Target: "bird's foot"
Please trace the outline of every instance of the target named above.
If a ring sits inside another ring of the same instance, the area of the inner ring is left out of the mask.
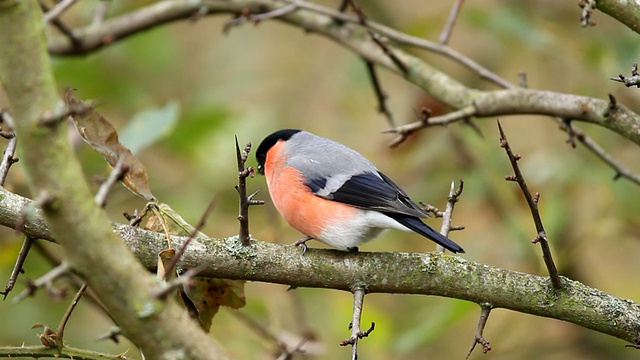
[[[357,247],[348,247],[347,250],[351,253],[357,253],[359,252],[359,248]]]
[[[314,238],[310,236],[306,236],[296,240],[293,244],[294,246],[298,246],[302,248],[303,250],[303,255],[305,254],[308,248],[306,244],[306,242],[313,239]]]

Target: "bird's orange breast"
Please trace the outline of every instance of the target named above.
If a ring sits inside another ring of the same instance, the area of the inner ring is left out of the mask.
[[[284,142],[279,142],[270,149],[267,155],[265,163],[265,173],[270,194],[275,207],[288,223],[299,231],[318,240],[322,240],[322,233],[324,229],[336,222],[340,222],[348,219],[356,214],[357,209],[348,205],[328,200],[315,195],[305,183],[305,177],[296,168],[286,165],[286,158],[283,153]]]

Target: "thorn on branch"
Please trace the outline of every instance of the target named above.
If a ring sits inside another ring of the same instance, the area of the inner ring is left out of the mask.
[[[596,7],[596,0],[579,0],[578,6],[582,9],[580,18],[580,22],[583,27],[595,26],[596,24],[591,18],[593,11]]]
[[[609,100],[609,107],[613,112],[617,106],[617,101],[615,97],[611,94],[608,94]]]
[[[609,101],[607,109],[603,115],[605,119],[605,121],[611,120],[612,115],[617,111],[617,100],[612,94],[608,94]]]
[[[117,344],[119,343],[119,336],[122,335],[122,330],[118,327],[114,327],[110,328],[109,332],[103,335],[99,336],[96,340],[97,341],[110,340]]]
[[[545,264],[549,273],[552,284],[555,289],[560,289],[562,285],[557,269],[554,263],[544,227],[538,209],[538,203],[540,195],[538,192],[535,197],[531,195],[523,175],[518,165],[518,156],[512,152],[504,132],[499,121],[497,123],[500,135],[500,146],[504,148],[515,174],[511,176],[506,176],[505,180],[513,181],[517,182],[527,202],[529,208],[536,228],[537,234],[535,240],[541,244]]]
[[[525,89],[528,88],[528,84],[527,73],[525,72],[520,72],[518,73],[519,85],[520,87]]]

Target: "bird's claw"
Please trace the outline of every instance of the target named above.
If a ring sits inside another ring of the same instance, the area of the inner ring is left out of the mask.
[[[313,239],[313,238],[309,236],[306,236],[299,239],[293,243],[294,246],[298,246],[302,248],[303,250],[302,254],[304,255],[307,251],[308,247],[306,244],[306,242]]]

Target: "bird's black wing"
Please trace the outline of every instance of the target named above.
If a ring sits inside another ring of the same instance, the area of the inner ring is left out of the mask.
[[[408,197],[407,194],[385,175],[379,172],[377,174],[366,172],[351,177],[338,189],[326,195],[318,195],[330,200],[340,202],[364,209],[374,210],[385,212],[403,214],[419,217],[428,217],[427,213],[423,210]],[[309,179],[306,184],[314,193],[318,194],[327,182],[326,179]]]

